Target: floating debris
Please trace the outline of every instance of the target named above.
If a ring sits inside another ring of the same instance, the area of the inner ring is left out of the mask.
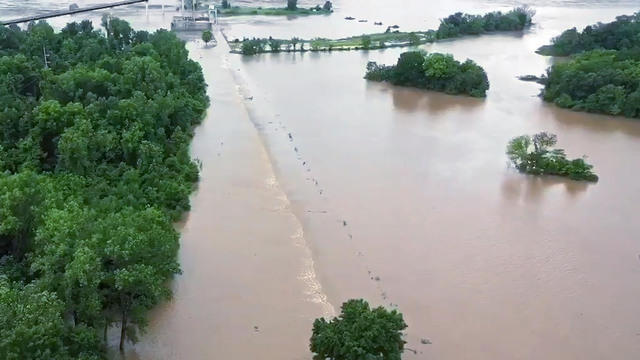
[[[350,16],[348,16],[344,18],[346,19],[344,20],[355,20],[355,18]]]
[[[420,340],[421,344],[429,345],[433,343],[428,339],[424,338],[423,338]]]

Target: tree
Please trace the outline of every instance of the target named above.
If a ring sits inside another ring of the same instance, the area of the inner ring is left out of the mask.
[[[213,39],[213,35],[211,31],[209,30],[205,30],[202,34],[202,40],[207,44]]]
[[[49,292],[41,292],[33,286],[23,287],[17,284],[12,284],[4,277],[0,275],[0,340],[0,358],[9,360],[28,359],[40,359],[71,360],[62,340],[65,330],[65,325],[62,317],[63,303],[53,294]]]
[[[290,41],[293,46],[293,51],[296,51],[296,46],[301,40],[299,38],[295,37],[293,37]]]
[[[284,41],[276,39],[270,37],[269,40],[269,46],[272,52],[279,52]]]
[[[326,1],[324,4],[322,9],[327,12],[331,12],[332,10],[332,2],[330,1]]]
[[[416,33],[412,32],[408,35],[409,42],[410,44],[416,46],[414,45],[419,45],[420,41],[420,39]]]
[[[293,11],[297,9],[297,0],[287,0],[287,8],[288,10]]]
[[[446,78],[450,78],[456,75],[458,71],[459,63],[454,59],[452,55],[446,54],[433,53],[428,55],[424,58],[423,66],[425,74],[428,78],[441,79]]]
[[[581,159],[568,160],[563,149],[551,149],[557,143],[557,136],[546,132],[542,132],[531,136],[525,135],[514,138],[509,142],[506,152],[510,160],[517,169],[522,172],[535,175],[541,175],[546,174],[551,175],[564,176],[574,180],[597,181],[599,177],[592,172],[592,166]]]
[[[404,347],[405,342],[402,338],[403,332],[407,327],[402,315],[396,310],[387,310],[382,307],[371,309],[364,299],[346,301],[341,308],[341,315],[329,321],[321,318],[315,320],[310,341],[310,349],[315,354],[314,359],[319,360],[330,358],[336,360],[357,360],[361,359],[400,360]]]
[[[362,35],[361,39],[361,43],[364,49],[369,49],[371,45],[372,41],[370,36],[366,35]]]
[[[222,0],[222,1],[221,5],[223,9],[227,9],[231,8],[231,5],[229,1],[227,0]]]

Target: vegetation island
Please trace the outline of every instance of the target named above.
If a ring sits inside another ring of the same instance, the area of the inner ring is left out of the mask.
[[[618,16],[614,22],[588,26],[580,33],[574,28],[566,31],[552,40],[552,44],[540,48],[537,52],[544,55],[561,56],[570,56],[569,61],[554,64],[547,72],[544,82],[543,99],[552,102],[558,106],[578,111],[583,111],[636,118],[640,118],[640,35],[640,12],[630,16]]]
[[[255,38],[235,39],[229,42],[231,52],[247,55],[253,55],[261,53],[274,52],[357,50],[381,49],[383,48],[413,46],[469,35],[478,35],[502,31],[521,31],[532,25],[532,18],[535,14],[534,10],[526,6],[522,6],[505,13],[499,11],[488,13],[484,15],[472,15],[459,12],[442,19],[439,28],[435,30],[412,32],[402,32],[394,30],[397,26],[389,26],[385,32],[338,39],[317,38],[310,40],[305,40],[295,37],[291,39]]]
[[[368,63],[365,79],[376,81],[387,81],[395,85],[407,86],[443,92],[450,94],[462,94],[477,97],[485,97],[490,85],[485,70],[470,59],[460,64],[451,54],[429,53],[421,51],[409,51],[400,55],[396,65],[391,66],[379,65],[373,61]]]
[[[146,327],[148,310],[171,296],[167,281],[181,271],[177,259],[179,236],[173,225],[189,207],[189,196],[198,177],[198,165],[191,160],[189,148],[194,126],[200,122],[209,103],[201,66],[189,59],[185,44],[169,31],[134,31],[127,22],[113,18],[103,18],[104,31],[94,29],[90,20],[70,23],[57,33],[45,22],[31,23],[25,32],[14,26],[0,28],[0,144],[0,339],[0,359],[105,359],[107,329],[119,325],[121,350],[126,340],[136,342],[138,332]]]
[[[326,1],[323,6],[318,5],[310,8],[302,8],[297,6],[297,0],[287,0],[287,6],[280,8],[246,7],[248,6],[232,6],[228,0],[223,0],[221,4],[218,8],[218,16],[251,16],[255,15],[272,16],[284,16],[297,15],[301,16],[312,15],[325,15],[333,13],[333,6],[331,1]]]
[[[568,160],[563,149],[553,149],[557,142],[557,135],[542,132],[532,136],[526,135],[520,136],[513,139],[508,144],[506,153],[514,166],[521,172],[536,175],[553,175],[565,177],[575,180],[581,180],[593,182],[598,182],[598,176],[592,172],[593,166],[586,163],[583,158]]]

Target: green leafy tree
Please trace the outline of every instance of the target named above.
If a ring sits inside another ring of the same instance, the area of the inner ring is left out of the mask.
[[[454,59],[452,55],[435,53],[429,54],[419,51],[412,51],[401,54],[396,66],[381,66],[376,63],[368,63],[365,78],[376,81],[389,81],[397,85],[409,86],[445,92],[451,94],[465,94],[476,97],[484,97],[489,87],[489,82],[485,71],[473,61],[469,60],[462,63]]]
[[[207,44],[213,39],[213,35],[211,31],[209,30],[205,30],[202,34],[202,40]]]
[[[315,355],[313,359],[358,360],[363,359],[400,360],[404,347],[405,342],[402,338],[403,332],[407,327],[402,314],[395,310],[390,311],[380,307],[371,309],[366,301],[361,299],[346,301],[342,306],[340,316],[328,321],[323,318],[316,319],[313,325],[310,348]]]
[[[293,47],[293,51],[296,51],[296,48],[297,44],[301,42],[300,38],[294,37],[290,40],[290,44],[291,43]]]
[[[553,149],[557,141],[557,136],[549,133],[543,132],[531,136],[525,135],[514,138],[509,142],[506,152],[511,162],[519,171],[535,175],[541,175],[545,174],[569,177],[574,180],[597,181],[599,177],[592,172],[593,165],[588,164],[582,159],[568,160],[563,149]]]
[[[361,40],[362,47],[365,49],[369,49],[371,46],[372,41],[370,36],[366,35],[362,35]]]
[[[49,292],[41,292],[33,286],[23,287],[17,284],[12,284],[4,277],[0,276],[0,340],[0,358],[8,360],[39,359],[69,360],[71,359],[62,340],[65,332],[65,324],[62,316],[63,304],[55,295]]]
[[[297,0],[287,0],[287,8],[288,10],[293,11],[297,9]]]

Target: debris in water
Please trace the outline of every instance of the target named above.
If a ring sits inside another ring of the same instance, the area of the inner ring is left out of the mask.
[[[428,339],[424,338],[423,338],[420,340],[421,344],[429,345],[433,343]]]
[[[259,332],[259,327],[257,326],[255,326],[253,327],[255,332]]]
[[[343,222],[343,226],[347,226],[347,223],[344,219]]]
[[[379,276],[377,276],[373,279],[376,281],[380,281],[381,280]]]
[[[294,139],[292,138],[292,134],[290,133],[288,133],[288,136],[290,140]]]

